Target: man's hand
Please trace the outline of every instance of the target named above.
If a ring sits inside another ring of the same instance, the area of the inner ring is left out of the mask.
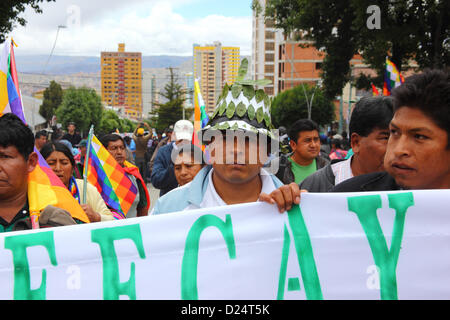
[[[85,205],[81,205],[82,208],[88,217],[91,223],[93,222],[97,222],[101,221],[101,217],[100,214],[99,214],[93,210],[91,206],[87,204],[83,204]]]
[[[290,185],[285,185],[274,191],[270,194],[261,193],[259,200],[265,202],[272,204],[276,204],[281,214],[282,213],[290,210],[294,204],[300,204],[301,193],[308,192],[305,190],[300,190],[298,184],[294,183],[288,184]]]

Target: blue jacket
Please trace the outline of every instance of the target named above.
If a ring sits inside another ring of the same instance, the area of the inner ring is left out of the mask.
[[[192,182],[182,187],[179,187],[163,197],[159,198],[152,212],[153,215],[183,211],[188,207],[195,209],[201,208],[200,205],[202,202],[208,186],[209,181],[208,176],[212,168],[210,165],[202,169],[196,176]],[[280,188],[283,184],[275,175],[270,175],[276,188]]]
[[[170,143],[159,149],[155,159],[151,175],[151,182],[154,187],[160,190],[160,197],[172,190],[178,187],[178,183],[175,176],[174,171],[174,167],[171,158],[171,154],[173,149],[173,145],[174,144]]]

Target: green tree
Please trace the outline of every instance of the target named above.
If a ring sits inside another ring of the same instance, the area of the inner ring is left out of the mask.
[[[122,119],[112,110],[104,110],[99,126],[97,127],[95,131],[104,134],[115,132],[117,130],[122,133],[133,132],[137,124],[128,119]]]
[[[88,132],[90,127],[92,124],[97,128],[101,121],[103,113],[103,107],[101,103],[101,98],[94,89],[84,87],[80,88],[70,87],[69,89],[65,90],[62,103],[56,112],[59,123],[62,123],[63,127],[67,127],[69,122],[74,122],[79,130],[83,132]]]
[[[114,132],[118,129],[120,131],[122,123],[118,116],[114,111],[110,110],[105,110],[101,119],[99,126],[95,130],[95,132],[100,132],[98,133],[106,134]]]
[[[18,16],[25,11],[27,5],[34,9],[37,13],[42,13],[39,3],[47,1],[47,2],[56,1],[54,0],[2,0],[0,3],[0,43],[2,43],[6,40],[6,36],[17,26],[17,23],[22,26],[26,26],[26,20],[22,17]]]
[[[360,52],[366,63],[378,73],[376,78],[363,77],[357,81],[357,87],[370,88],[370,81],[379,86],[383,84],[383,76],[387,54],[401,71],[413,57],[419,65],[419,69],[432,68],[441,68],[449,65],[450,53],[444,46],[445,39],[449,38],[450,2],[446,0],[410,0],[406,1],[374,0],[268,0],[265,12],[266,19],[274,19],[276,26],[282,29],[288,34],[294,31],[300,31],[304,39],[313,40],[316,47],[323,49],[327,54],[322,65],[325,93],[330,97],[339,96],[346,82],[351,79],[351,71],[349,63],[354,54]],[[371,16],[366,9],[373,5],[377,6],[380,10],[381,28],[369,28],[367,22]]]
[[[183,103],[184,105],[186,91],[182,87],[181,85],[177,83],[178,77],[173,73],[173,68],[169,68],[170,74],[170,78],[169,82],[165,85],[164,90],[159,94],[168,102],[161,104],[157,104],[158,108],[154,113],[155,116],[157,116],[156,123],[156,128],[158,131],[162,131],[170,125],[172,125],[183,118]]]
[[[300,119],[308,118],[308,102],[310,102],[313,95],[314,94],[311,111],[311,119],[322,126],[330,124],[334,120],[335,114],[333,101],[326,97],[321,89],[305,85],[305,88],[300,85],[285,91],[277,95],[272,102],[271,109],[271,113],[273,125],[277,128],[281,126],[288,128],[296,121]],[[309,98],[307,103],[306,95]]]
[[[45,89],[43,96],[43,102],[39,109],[39,113],[49,122],[55,114],[57,109],[60,105],[62,103],[63,93],[62,87],[55,81],[51,81],[49,87]]]

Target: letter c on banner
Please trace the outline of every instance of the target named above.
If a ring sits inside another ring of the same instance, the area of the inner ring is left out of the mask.
[[[197,275],[199,244],[201,235],[204,230],[209,227],[215,227],[220,230],[226,242],[230,259],[235,259],[236,253],[231,216],[227,214],[225,222],[216,216],[212,215],[206,215],[199,218],[193,225],[188,234],[185,246],[185,250],[182,263],[181,286],[181,295],[183,300],[198,300]]]

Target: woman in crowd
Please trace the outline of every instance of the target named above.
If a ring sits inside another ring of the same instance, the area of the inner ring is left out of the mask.
[[[202,150],[193,144],[189,144],[182,147],[176,158],[174,162],[174,171],[177,182],[181,186],[185,185],[193,180],[197,174],[206,164],[204,160],[204,156]]]
[[[83,180],[77,179],[73,176],[74,169],[76,165],[73,154],[68,147],[61,143],[57,142],[49,142],[41,150],[42,155],[50,167],[80,204],[91,222],[114,220],[114,218],[111,212],[107,207],[96,187],[88,183],[87,182],[86,199],[86,204],[81,204],[81,197],[83,196],[84,188]]]

